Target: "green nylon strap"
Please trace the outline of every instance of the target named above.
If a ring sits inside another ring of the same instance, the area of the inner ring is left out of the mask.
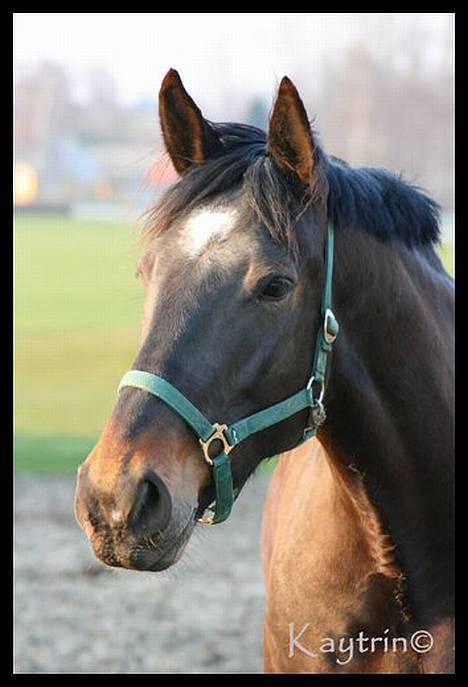
[[[199,437],[205,441],[213,434],[215,428],[195,406],[179,391],[171,384],[162,378],[147,372],[136,370],[131,370],[124,375],[119,385],[119,392],[124,387],[135,387],[144,390],[161,399],[175,410],[194,430]]]
[[[240,443],[253,434],[263,430],[288,418],[311,405],[311,389],[302,389],[294,395],[263,410],[249,416],[229,426],[227,433],[231,443],[236,444]]]
[[[325,341],[322,329],[322,326],[317,336],[313,366],[313,374],[314,380],[324,384],[328,361],[328,355],[331,351],[331,346]]]
[[[233,487],[232,471],[230,461],[230,456],[223,452],[213,459],[213,467],[214,479],[216,490],[216,502],[214,515],[210,522],[212,524],[217,524],[226,520],[230,513],[235,499]]]
[[[162,378],[147,372],[136,370],[131,370],[124,375],[119,385],[119,391],[125,387],[133,387],[142,389],[164,401],[183,417],[201,439],[205,441],[212,435],[215,430],[214,426],[200,413],[196,407],[171,384]],[[237,445],[253,434],[263,430],[283,420],[288,418],[311,405],[311,391],[307,389],[302,389],[294,395],[263,410],[249,416],[231,425],[226,433],[232,446]]]
[[[328,236],[325,251],[325,280],[321,302],[321,312],[323,320],[322,324],[317,334],[312,371],[312,376],[315,381],[323,385],[325,381],[329,355],[332,349],[331,343],[326,342],[324,331],[324,326],[326,326],[326,321],[327,313],[331,311],[332,301],[333,268],[334,258],[334,223],[328,222]],[[333,316],[334,325],[338,333],[338,324]]]
[[[325,282],[321,302],[321,312],[324,317],[327,309],[331,309],[332,303],[333,266],[334,262],[334,226],[332,222],[328,222],[327,240],[325,250]]]
[[[310,439],[316,436],[317,432],[317,428],[310,428],[305,430],[304,429],[303,437],[297,446],[301,445]]]

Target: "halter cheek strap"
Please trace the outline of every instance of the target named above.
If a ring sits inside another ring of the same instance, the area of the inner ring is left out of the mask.
[[[205,515],[201,521],[210,524],[215,524],[226,520],[240,491],[233,488],[230,453],[239,444],[252,435],[285,420],[306,408],[309,408],[309,420],[298,445],[314,436],[325,419],[325,413],[323,403],[328,362],[332,347],[339,330],[338,323],[331,309],[334,248],[334,226],[329,222],[325,260],[326,276],[321,302],[322,322],[317,335],[312,373],[306,387],[284,400],[238,421],[230,425],[212,423],[172,384],[158,375],[138,370],[131,370],[124,375],[119,386],[119,391],[125,387],[134,387],[149,393],[162,400],[184,419],[198,437],[206,461],[212,468],[216,494],[215,504],[212,515]]]

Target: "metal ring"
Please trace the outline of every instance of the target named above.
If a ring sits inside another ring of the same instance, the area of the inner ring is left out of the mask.
[[[217,440],[222,443],[223,449],[218,456],[223,452],[229,454],[235,446],[231,445],[225,433],[228,429],[227,425],[223,424],[214,423],[213,426],[215,429],[211,436],[205,441],[199,438],[199,442],[202,447],[205,460],[211,467],[213,464],[213,460],[209,454],[209,448],[212,442]]]
[[[321,386],[320,391],[319,397],[317,398],[312,397],[312,400],[322,405],[322,402],[324,397],[325,389],[325,385],[323,379],[320,383]],[[311,390],[313,384],[315,380],[316,382],[314,375],[312,375],[309,380],[306,387],[307,390]]]
[[[312,410],[318,406],[323,413],[325,411],[323,403],[323,394],[321,394],[321,398],[317,399],[314,399],[314,404],[312,408]]]

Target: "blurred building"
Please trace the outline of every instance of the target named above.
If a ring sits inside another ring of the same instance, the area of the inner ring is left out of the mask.
[[[105,205],[141,205],[148,195],[146,174],[153,161],[155,146],[159,149],[158,130],[153,103],[141,102],[130,108],[123,108],[116,99],[112,78],[101,70],[94,70],[87,78],[88,95],[84,102],[76,98],[71,89],[72,81],[64,68],[58,64],[44,63],[29,70],[23,70],[17,77],[15,93],[15,184],[14,204],[18,209],[71,211],[85,204],[89,210],[94,204],[101,209]]]
[[[145,210],[176,177],[170,161],[163,155],[158,123],[156,98],[151,97],[129,105],[122,105],[117,97],[118,90],[112,76],[102,69],[96,68],[81,76],[78,85],[63,65],[46,62],[16,69],[15,104],[15,205],[19,210],[38,209],[69,211],[79,214],[112,213],[112,208],[127,207],[134,214]],[[428,47],[417,33],[412,38],[408,65],[400,65],[398,42],[405,39],[405,49],[410,36],[401,37],[399,29],[387,43],[373,51],[361,40],[324,65],[320,90],[313,93],[308,75],[309,65],[298,64],[298,74],[305,74],[299,85],[310,115],[317,115],[316,123],[327,152],[343,158],[352,164],[387,167],[428,190],[450,215],[453,209],[453,72],[450,49],[446,50],[447,59],[437,69],[427,70],[423,57]],[[256,96],[242,104],[242,120],[265,129],[271,102]],[[232,111],[227,101],[226,112]]]

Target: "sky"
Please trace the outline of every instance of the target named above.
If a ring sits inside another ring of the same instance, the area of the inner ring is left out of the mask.
[[[15,61],[17,65],[33,64],[41,60],[52,59],[67,65],[73,75],[95,66],[106,67],[115,78],[120,100],[128,103],[152,96],[158,89],[162,78],[170,67],[178,69],[187,84],[196,84],[199,92],[210,91],[210,102],[219,102],[220,110],[226,97],[243,91],[244,95],[269,96],[283,75],[319,80],[324,61],[336,59],[359,35],[372,49],[378,49],[383,26],[392,26],[403,40],[409,22],[415,17],[426,37],[428,48],[427,61],[437,61],[448,25],[454,18],[448,13],[353,14],[349,13],[30,13],[14,13],[14,41]]]

